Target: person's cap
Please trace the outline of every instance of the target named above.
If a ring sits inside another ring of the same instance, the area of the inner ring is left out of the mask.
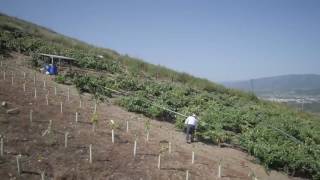
[[[197,114],[193,113],[192,116],[195,117],[196,115]]]

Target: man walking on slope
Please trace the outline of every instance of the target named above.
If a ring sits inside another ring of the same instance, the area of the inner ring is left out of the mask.
[[[187,135],[186,136],[187,143],[191,143],[192,142],[194,137],[193,136],[194,132],[197,127],[198,121],[195,114],[191,115],[193,116],[190,116],[185,120],[186,132]]]

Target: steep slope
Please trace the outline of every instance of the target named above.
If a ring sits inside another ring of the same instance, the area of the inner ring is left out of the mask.
[[[4,71],[9,72],[5,79],[1,76],[0,81],[0,100],[8,103],[8,107],[0,107],[0,130],[4,143],[4,153],[0,157],[0,179],[18,179],[39,180],[42,173],[45,179],[112,179],[117,180],[128,179],[133,180],[148,179],[181,180],[186,179],[187,170],[190,179],[217,179],[220,159],[222,166],[221,179],[237,179],[248,180],[255,176],[260,179],[297,179],[275,171],[266,172],[264,168],[254,162],[254,158],[241,151],[230,148],[221,148],[199,142],[192,144],[186,144],[184,134],[176,130],[173,124],[152,120],[139,114],[131,113],[120,107],[106,102],[97,104],[98,123],[94,126],[90,119],[95,109],[95,103],[88,94],[79,94],[76,88],[54,82],[52,78],[28,68],[27,61],[23,61],[26,57],[13,53],[11,58],[5,58],[0,69],[0,74],[2,75]],[[17,174],[16,157],[21,154],[20,168],[21,174]],[[19,108],[20,114],[7,114],[6,109]],[[109,120],[114,120],[116,126],[114,130],[114,143],[112,143],[112,127]],[[148,138],[145,130],[146,122],[150,123]],[[161,161],[160,168],[158,168],[158,156],[161,151]],[[137,139],[136,157],[134,155],[134,143]],[[92,147],[92,163],[90,163],[90,143]],[[45,133],[51,120],[52,124],[49,132]],[[194,161],[192,164],[192,152],[194,152]],[[29,114],[32,109],[32,122]],[[61,101],[63,105],[62,112],[60,105]],[[15,77],[12,83],[12,73]],[[35,88],[38,92],[35,98]],[[64,141],[67,133],[67,143]],[[78,111],[77,121],[75,115]]]
[[[5,56],[9,56],[14,51],[19,52],[31,57],[33,67],[39,67],[39,53],[48,53],[68,56],[77,59],[73,71],[60,74],[55,80],[61,83],[74,84],[80,92],[89,92],[98,100],[115,100],[115,103],[126,108],[127,110],[140,113],[152,118],[174,122],[178,128],[183,128],[184,116],[194,112],[198,114],[201,119],[197,135],[201,141],[218,144],[226,143],[239,148],[245,149],[259,159],[266,167],[283,170],[293,175],[308,177],[316,179],[320,177],[320,129],[319,120],[308,114],[295,111],[283,105],[261,101],[251,94],[225,88],[204,79],[200,79],[184,73],[179,73],[163,67],[158,67],[130,57],[120,55],[113,51],[94,47],[56,34],[23,21],[2,15],[0,23],[1,33],[0,39],[1,53]],[[44,31],[43,35],[39,36],[37,31]]]

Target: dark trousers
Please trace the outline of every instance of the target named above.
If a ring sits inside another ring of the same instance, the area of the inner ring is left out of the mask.
[[[187,133],[186,138],[187,142],[189,142],[193,141],[193,135],[195,130],[195,126],[193,125],[188,124],[186,128],[186,135]]]

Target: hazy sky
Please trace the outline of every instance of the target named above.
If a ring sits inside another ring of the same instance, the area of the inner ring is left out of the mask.
[[[313,73],[320,74],[320,0],[221,0],[217,1],[211,0],[157,0],[118,0],[110,1],[102,0],[98,1],[70,0],[0,0],[0,11],[9,15],[21,18],[50,28],[60,33],[100,46],[114,49],[121,53],[144,59],[149,62],[162,65],[216,81],[237,80],[284,74]]]

